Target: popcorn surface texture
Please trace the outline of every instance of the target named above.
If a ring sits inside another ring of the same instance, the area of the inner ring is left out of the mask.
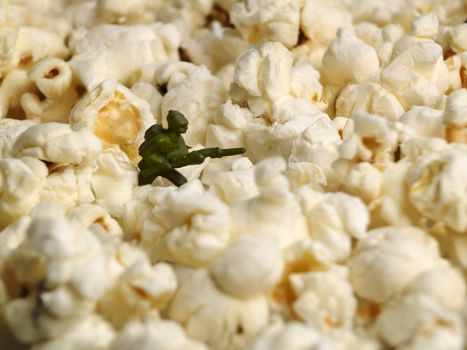
[[[0,0],[0,350],[24,350],[465,350],[467,344],[467,0]],[[177,169],[188,181],[179,187],[159,175],[151,184],[138,186],[140,148],[147,130],[156,123],[166,131],[170,110],[182,113],[189,122],[183,138],[191,152],[210,147],[246,149],[246,153],[224,158],[210,158]]]

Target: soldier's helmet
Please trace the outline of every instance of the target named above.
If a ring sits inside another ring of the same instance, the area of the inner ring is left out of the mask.
[[[175,132],[179,134],[182,134],[186,132],[188,127],[188,121],[183,114],[177,111],[171,110],[170,110],[167,116],[168,128],[169,131]]]

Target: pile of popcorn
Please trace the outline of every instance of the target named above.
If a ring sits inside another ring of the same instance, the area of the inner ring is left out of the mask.
[[[307,349],[334,350],[462,350],[466,345],[467,195],[467,0],[2,0],[0,8],[0,348],[43,350],[153,350],[300,350]],[[159,177],[151,185],[137,186],[139,150],[146,129],[157,122],[165,125],[168,110],[181,111],[190,121],[185,143],[193,147],[246,147],[246,155],[216,159],[179,169],[190,181],[179,188]]]

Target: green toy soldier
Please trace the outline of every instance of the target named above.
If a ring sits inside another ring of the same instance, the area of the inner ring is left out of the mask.
[[[181,134],[186,133],[188,126],[188,121],[183,114],[177,111],[170,110],[167,117],[168,127],[166,130],[159,124],[152,125],[145,133],[145,139],[139,148],[139,154],[143,159],[137,164],[140,171],[138,178],[138,185],[151,184],[158,175],[169,180],[178,187],[187,182],[187,179],[179,172],[175,168],[183,167],[188,165],[201,164],[208,157],[217,158],[245,153],[245,148],[237,148],[221,149],[217,147],[211,148],[206,148],[190,152]]]

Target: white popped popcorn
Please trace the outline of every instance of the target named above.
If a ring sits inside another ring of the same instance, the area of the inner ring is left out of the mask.
[[[66,166],[57,165],[49,167],[46,182],[40,192],[40,201],[56,201],[61,203],[66,208],[72,208],[77,205],[86,203],[90,203],[95,200],[95,196],[92,190],[91,185],[92,174],[93,172],[92,167],[88,165],[76,166]]]
[[[132,190],[137,184],[137,170],[125,153],[116,147],[114,148],[109,148],[100,154],[96,160],[96,168],[93,173],[91,181],[92,190],[97,202],[105,207],[113,213],[120,213],[123,207],[132,197]]]
[[[217,288],[206,270],[202,269],[193,272],[183,280],[169,308],[169,317],[181,323],[190,337],[205,342],[214,348],[235,349],[243,346],[267,324],[269,310],[264,296],[246,299],[237,299],[221,292]]]
[[[405,292],[406,295],[420,294],[429,296],[435,300],[441,305],[449,310],[456,311],[462,310],[465,305],[465,301],[466,289],[465,282],[460,272],[446,263],[444,264],[440,264],[440,266],[422,273],[413,280]]]
[[[213,259],[224,250],[231,237],[231,229],[230,208],[215,196],[206,192],[199,181],[195,180],[176,190],[171,190],[160,193],[161,197],[152,212],[151,216],[143,226],[141,246],[149,253],[152,260],[156,261],[160,259],[190,266],[200,266],[204,265]]]
[[[413,134],[419,137],[443,137],[442,118],[442,112],[438,110],[429,107],[423,106],[413,106],[410,110],[406,112],[400,117],[400,121],[413,132]]]
[[[304,213],[307,219],[310,231],[311,239],[321,242],[328,250],[332,254],[333,260],[340,262],[348,258],[351,252],[352,240],[357,239],[362,239],[365,235],[369,220],[368,210],[360,199],[343,193],[334,193],[324,194],[303,188],[300,193],[304,209]]]
[[[322,87],[318,80],[320,75],[310,63],[293,63],[293,54],[280,42],[266,42],[257,47],[252,48],[244,52],[236,61],[234,77],[229,94],[234,102],[241,104],[246,103],[255,116],[268,115],[272,114],[275,102],[281,102],[289,98],[306,99],[319,103],[322,95]]]
[[[211,28],[201,28],[192,33],[190,37],[185,39],[183,43],[183,47],[192,62],[198,65],[204,65],[210,70],[214,72],[218,72],[228,65],[233,64],[240,54],[249,47],[248,41],[242,38],[241,34],[236,30],[230,27],[222,27],[218,21],[211,22]]]
[[[388,305],[379,316],[376,323],[378,332],[385,343],[398,349],[413,349],[417,350],[428,349],[433,350],[442,348],[449,349],[462,349],[464,345],[462,323],[460,316],[444,308],[434,300],[424,295],[410,295]]]
[[[467,116],[466,118],[467,110],[467,89],[458,89],[449,95],[446,101],[446,108],[442,116],[443,122],[445,125],[445,137],[448,142],[452,142],[467,143]]]
[[[321,0],[305,0],[301,13],[301,28],[308,39],[315,43],[319,43],[328,46],[336,36],[339,28],[351,28],[352,24],[352,17],[340,3],[340,1],[333,1],[329,2]]]
[[[453,144],[453,146],[433,152],[418,160],[411,168],[407,176],[407,181],[409,185],[409,196],[412,203],[423,215],[432,220],[442,222],[451,229],[460,233],[464,232],[467,228],[467,213],[466,198],[467,185],[466,181],[467,161],[467,150],[465,145],[459,145]]]
[[[273,41],[282,43],[287,47],[292,47],[297,43],[299,31],[300,0],[288,0],[279,2],[270,0],[244,0],[234,3],[230,10],[230,16],[232,22],[246,40],[253,44],[264,41]]]
[[[55,122],[50,122],[32,126],[19,135],[13,147],[13,155],[32,157],[52,163],[77,164],[93,160],[102,149],[102,143],[89,128],[85,127],[75,132],[68,124]]]
[[[67,122],[70,110],[77,100],[78,93],[72,84],[72,73],[67,63],[61,59],[49,57],[45,57],[34,64],[28,72],[29,79],[34,84],[39,93],[26,92],[21,97],[21,105],[28,119],[36,119],[45,122],[57,121],[60,122]]]
[[[106,292],[101,299],[98,306],[99,311],[103,316],[111,321],[113,325],[119,328],[125,325],[129,320],[141,318],[155,310],[162,309],[171,298],[176,288],[177,283],[172,269],[167,263],[158,263],[153,266],[146,260],[141,260],[134,263],[122,272],[118,280],[113,287]]]
[[[282,255],[277,242],[274,238],[259,236],[243,236],[238,239],[229,245],[222,254],[211,264],[210,269],[212,277],[221,290],[235,297],[242,298],[248,298],[261,295],[276,284],[282,275],[283,267]]]
[[[81,81],[89,92],[104,80],[113,79],[123,84],[134,83],[140,80],[150,81],[156,65],[178,57],[178,49],[181,39],[180,35],[174,25],[158,23],[153,25],[141,26],[129,26],[107,25],[96,26],[85,34],[83,38],[76,41],[73,49],[75,54],[69,64],[73,72]]]
[[[350,273],[350,279],[357,295],[368,300],[379,303],[383,303],[400,293],[416,276],[428,269],[433,268],[439,260],[439,249],[435,240],[422,230],[408,226],[399,227],[385,227],[369,231],[367,235],[359,241],[354,254],[349,261]]]
[[[437,44],[431,41],[423,41],[415,43],[398,53],[386,67],[381,71],[381,81],[383,86],[391,92],[398,98],[404,109],[408,109],[415,105],[433,107],[448,87],[448,70],[443,58],[442,48]]]
[[[65,58],[68,53],[68,49],[64,45],[63,40],[60,34],[54,31],[30,26],[22,26],[18,28],[3,28],[0,35],[2,44],[2,49],[1,54],[2,58],[2,62],[0,66],[0,75],[2,76],[7,72],[17,67],[27,67],[42,58],[49,56]]]
[[[423,15],[415,18],[412,22],[411,35],[419,37],[424,37],[433,38],[438,32],[439,28],[439,24],[437,16],[433,13],[428,13],[430,14]]]
[[[290,281],[297,298],[292,307],[297,316],[308,324],[321,330],[348,329],[352,326],[352,322],[356,309],[356,299],[353,294],[352,287],[347,279],[347,269],[335,267],[327,271],[322,271],[294,274],[290,275]]]
[[[452,50],[457,53],[462,53],[466,51],[467,51],[467,46],[466,42],[467,38],[467,24],[465,23],[454,27],[449,33],[449,43]]]
[[[217,77],[213,75],[203,66],[197,66],[184,62],[172,62],[159,66],[155,73],[155,82],[160,86],[165,86],[167,91],[163,96],[161,104],[161,114],[163,117],[163,125],[166,121],[165,118],[170,110],[177,110],[184,114],[190,124],[190,126],[185,137],[187,145],[194,146],[197,144],[205,144],[206,132],[207,126],[210,122],[211,117],[226,100],[226,92],[221,80]]]
[[[30,90],[34,86],[28,75],[28,73],[24,70],[15,69],[8,73],[4,78],[0,85],[0,118],[24,118],[25,114],[21,107],[21,99],[22,95]]]
[[[19,120],[8,118],[0,118],[0,157],[4,158],[8,158],[12,156],[13,147],[17,137],[30,127],[36,124],[36,122],[27,120]]]
[[[372,79],[379,73],[380,63],[376,50],[359,39],[349,29],[339,29],[337,36],[330,45],[323,57],[323,65],[321,72],[325,81],[333,85],[342,87],[349,83],[360,83]]]
[[[331,339],[319,334],[314,328],[296,321],[292,321],[285,323],[282,321],[276,321],[261,332],[259,336],[249,345],[248,350],[277,350],[288,349],[292,350],[307,349],[312,349],[329,350],[334,349],[334,345]]]
[[[17,159],[13,158],[6,158],[0,159],[0,227],[4,227],[30,211],[40,200],[40,191],[45,184],[48,171],[44,163],[39,160],[29,157],[22,157]]]
[[[105,80],[76,104],[70,114],[70,125],[73,130],[79,131],[89,129],[97,136],[105,147],[117,145],[134,161],[138,157],[137,153],[137,149],[143,141],[145,130],[154,123],[154,118],[151,113],[149,104],[145,101],[133,94],[129,89],[113,80]]]
[[[257,196],[235,202],[232,207],[232,215],[233,235],[237,236],[248,235],[264,235],[273,237],[277,239],[281,248],[285,248],[300,239],[308,237],[308,230],[305,219],[298,201],[288,189],[289,185],[287,178],[281,174],[285,169],[285,162],[280,158],[272,158],[265,160],[258,164],[255,170],[255,176],[259,192]],[[287,215],[282,214],[287,211]]]
[[[359,84],[349,84],[341,91],[336,101],[336,107],[335,112],[336,116],[343,116],[350,117],[355,113],[361,111],[384,116],[389,120],[397,120],[405,110],[403,108],[395,96],[378,84],[372,83],[361,83]]]
[[[147,320],[143,322],[131,322],[126,325],[121,332],[117,334],[112,345],[112,349],[119,350],[131,350],[135,349],[144,350],[158,349],[171,350],[207,350],[207,347],[202,343],[191,339],[187,337],[182,326],[176,322],[167,320]]]

